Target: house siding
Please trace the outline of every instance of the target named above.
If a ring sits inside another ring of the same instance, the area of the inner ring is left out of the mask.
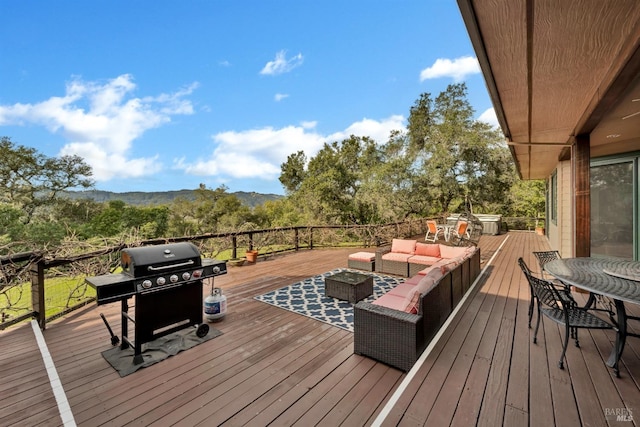
[[[557,183],[557,222],[548,221],[548,236],[551,247],[560,251],[562,257],[570,257],[574,256],[574,227],[572,191],[571,166],[571,161],[564,161],[558,163],[556,171]],[[548,182],[552,182],[549,177]]]

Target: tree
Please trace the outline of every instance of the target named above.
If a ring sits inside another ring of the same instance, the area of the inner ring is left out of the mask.
[[[292,154],[287,157],[287,161],[281,165],[281,173],[279,180],[285,189],[285,191],[289,194],[293,193],[298,190],[305,178],[307,159],[303,151],[299,151],[296,153]]]
[[[169,233],[173,235],[182,236],[233,230],[237,226],[246,222],[250,222],[254,219],[250,208],[243,204],[241,200],[234,194],[228,194],[226,186],[221,186],[214,190],[207,188],[204,184],[200,184],[199,188],[195,190],[196,196],[195,200],[191,201],[181,198],[175,199],[169,212]]]
[[[304,154],[299,152],[289,157],[287,163],[282,165],[282,173],[280,179],[294,202],[303,212],[302,216],[314,222],[337,224],[366,224],[378,222],[379,218],[376,203],[362,191],[373,175],[371,171],[379,167],[381,160],[380,152],[374,141],[368,137],[353,136],[340,142],[325,143],[323,147],[308,163],[304,170]]]
[[[517,180],[512,187],[505,207],[508,215],[516,217],[537,217],[545,212],[545,180]]]
[[[508,161],[509,153],[499,133],[487,124],[473,120],[474,112],[466,98],[466,84],[452,84],[433,101],[429,93],[422,94],[411,109],[408,126],[408,153],[413,159],[413,166],[416,170],[417,180],[422,183],[424,197],[430,200],[437,212],[446,213],[455,208],[454,201],[460,205],[472,202],[477,206],[487,206],[496,201],[504,198],[515,178],[512,162]]]
[[[285,227],[310,224],[312,222],[305,218],[303,213],[299,206],[295,203],[291,197],[287,197],[280,199],[271,201],[267,201],[263,204],[255,207],[253,213],[256,218],[254,222],[265,228]]]
[[[1,137],[0,142],[0,202],[5,203],[22,211],[23,215],[21,219],[25,224],[29,223],[38,208],[53,204],[62,191],[74,188],[89,188],[94,184],[90,178],[93,170],[78,156],[64,156],[56,158],[48,157],[31,148],[14,144],[9,137]]]
[[[510,154],[499,132],[487,124],[474,120],[474,112],[466,98],[466,86],[462,84],[451,85],[434,100],[429,93],[422,94],[411,108],[406,131],[393,131],[387,143],[379,145],[369,138],[352,136],[340,142],[327,143],[309,162],[302,151],[289,156],[282,168],[280,179],[295,207],[304,213],[302,217],[328,223],[353,224],[368,224],[401,220],[413,215],[424,216],[445,214],[454,210],[466,210],[470,207],[481,212],[496,210],[504,201],[516,177]]]

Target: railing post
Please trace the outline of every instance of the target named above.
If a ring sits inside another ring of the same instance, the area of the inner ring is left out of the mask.
[[[295,251],[298,251],[299,249],[299,229],[296,227],[294,230],[294,247]]]
[[[249,232],[248,236],[249,240],[248,249],[249,251],[253,250],[253,232]]]
[[[32,308],[35,314],[38,323],[41,329],[44,330],[46,326],[45,288],[44,285],[44,260],[41,259],[32,264],[30,268],[31,278]]]
[[[309,249],[313,249],[314,245],[313,244],[313,232],[314,228],[312,227],[310,227],[309,230]]]
[[[237,238],[234,234],[234,236],[232,236],[232,257],[233,259],[237,258]]]

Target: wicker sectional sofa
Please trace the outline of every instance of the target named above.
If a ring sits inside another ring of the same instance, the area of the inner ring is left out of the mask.
[[[469,289],[480,273],[480,249],[475,247],[464,248],[464,254],[452,259],[443,259],[424,269],[372,303],[361,301],[354,306],[354,353],[373,358],[404,371],[409,371],[421,354]]]
[[[456,258],[464,254],[468,248],[464,247],[458,247],[435,243],[418,242],[417,240],[399,239],[393,239],[390,246],[379,248],[375,254],[375,271],[380,273],[398,275],[405,277],[412,277],[422,270],[445,259],[451,259]]]

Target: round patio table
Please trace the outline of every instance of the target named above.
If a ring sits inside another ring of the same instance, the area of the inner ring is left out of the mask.
[[[627,316],[624,302],[640,304],[640,262],[587,257],[567,258],[555,260],[545,264],[544,270],[564,283],[613,299],[616,308],[617,322],[618,329],[616,343],[606,364],[613,368],[617,376],[619,376],[618,362],[623,352],[627,336],[640,336],[627,331],[627,319],[640,320],[638,317]]]

